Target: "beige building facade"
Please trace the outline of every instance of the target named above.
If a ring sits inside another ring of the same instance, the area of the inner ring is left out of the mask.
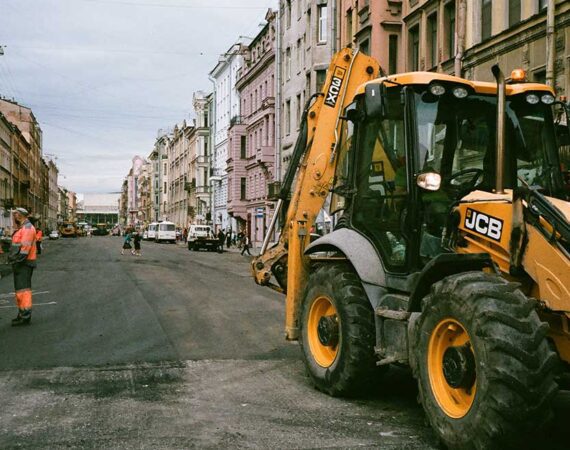
[[[507,77],[513,69],[521,68],[526,71],[528,81],[547,83],[555,88],[557,95],[568,95],[570,88],[570,1],[522,0],[517,1],[501,0],[442,0],[436,1],[424,0],[404,1],[404,20],[405,26],[406,70],[433,70],[484,81],[492,81],[491,66],[498,62]],[[552,33],[547,33],[548,8],[552,7]]]
[[[189,172],[190,168],[189,149],[190,136],[194,131],[194,127],[189,125],[184,120],[181,124],[174,127],[172,138],[167,145],[167,152],[169,164],[169,170],[167,175],[169,189],[168,190],[168,219],[176,224],[177,227],[185,227],[188,222],[188,192],[185,184],[190,179]]]

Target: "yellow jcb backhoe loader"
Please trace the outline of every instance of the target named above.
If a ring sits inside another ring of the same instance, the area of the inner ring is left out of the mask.
[[[559,146],[568,144],[568,126],[566,106],[555,101],[554,92],[546,85],[525,83],[518,71],[507,84],[498,66],[492,68],[497,83],[476,82],[437,73],[407,73],[374,79],[380,67],[373,59],[346,48],[333,57],[323,92],[311,99],[302,120],[300,136],[283,183],[268,237],[280,220],[280,241],[269,249],[267,236],[260,255],[251,265],[256,282],[286,293],[286,338],[300,341],[306,366],[315,387],[331,395],[348,395],[363,391],[380,382],[383,370],[392,364],[409,365],[418,381],[421,402],[436,434],[449,448],[476,449],[516,447],[527,435],[549,418],[551,401],[556,392],[555,372],[568,369],[570,360],[570,205],[559,156]],[[311,228],[330,193],[330,210],[339,218],[334,231],[311,242]]]

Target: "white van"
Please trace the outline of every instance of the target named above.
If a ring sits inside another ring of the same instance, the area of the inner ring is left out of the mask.
[[[154,240],[156,237],[156,232],[158,227],[158,223],[156,222],[151,222],[153,223],[149,224],[146,235],[146,239],[149,240]]]
[[[174,223],[165,221],[158,223],[156,233],[155,242],[167,242],[176,243],[176,234],[175,230],[176,228]]]
[[[214,237],[210,226],[206,225],[199,225],[191,224],[188,231],[187,242],[188,249],[197,251],[203,248],[209,251],[214,251],[218,249],[219,242],[217,238]]]

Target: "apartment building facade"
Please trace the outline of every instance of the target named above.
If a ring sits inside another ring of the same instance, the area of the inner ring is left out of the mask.
[[[159,129],[157,134],[157,138],[148,159],[152,166],[151,200],[152,204],[152,217],[149,218],[148,221],[166,220],[168,213],[167,201],[168,199],[168,156],[167,147],[172,137],[172,130]]]
[[[188,222],[188,192],[186,188],[186,184],[190,177],[189,173],[190,167],[189,148],[190,136],[194,131],[194,126],[189,125],[184,121],[179,125],[174,126],[172,137],[167,146],[167,151],[169,164],[168,179],[168,219],[173,222],[179,227],[185,227]]]
[[[335,25],[334,6],[336,1],[308,0],[279,0],[279,32],[278,41],[280,49],[279,65],[277,69],[278,104],[280,104],[280,119],[281,127],[277,136],[277,146],[280,156],[277,169],[280,180],[286,170],[298,135],[302,113],[307,99],[314,93],[320,91],[325,80],[326,72],[335,48],[334,29]]]
[[[548,83],[554,87],[558,95],[568,95],[570,88],[570,3],[562,0],[473,0],[443,0],[435,1],[418,0],[404,2],[405,44],[407,49],[406,70],[435,70],[482,81],[493,81],[490,67],[498,62],[507,77],[513,69],[521,68],[526,71],[528,81]],[[552,34],[547,26],[548,7],[552,8]]]
[[[210,179],[212,194],[212,219],[215,229],[225,229],[235,228],[235,222],[228,214],[227,208],[228,196],[228,183],[226,167],[228,156],[228,132],[232,118],[239,115],[240,102],[236,86],[239,70],[242,66],[243,60],[244,43],[240,40],[231,46],[227,52],[220,56],[217,64],[209,74],[214,86],[214,105],[212,129],[213,139],[213,147],[211,164],[212,172]]]
[[[402,38],[402,30],[403,26],[402,15],[403,4],[415,3],[413,0],[396,1],[386,0],[337,0],[337,9],[335,13],[337,23],[335,36],[337,44],[337,49],[348,47],[354,47],[378,60],[384,72],[388,74],[399,73],[405,71],[404,46]]]
[[[211,142],[210,130],[211,118],[212,94],[207,94],[202,91],[198,91],[193,94],[193,106],[196,118],[195,119],[193,130],[189,138],[189,176],[186,184],[186,188],[189,194],[188,205],[188,209],[189,223],[203,224],[209,222],[211,219],[210,207],[211,203],[210,184]]]
[[[275,136],[275,68],[276,42],[276,13],[270,9],[265,17],[266,22],[263,28],[247,47],[244,56],[244,66],[239,70],[236,85],[241,103],[241,112],[239,127],[240,133],[231,133],[232,153],[228,166],[230,187],[228,199],[233,208],[238,208],[241,212],[237,216],[240,220],[239,227],[233,227],[233,231],[245,229],[253,245],[258,245],[262,242],[273,212],[274,204],[268,198],[268,186],[275,181],[275,161],[276,157]],[[245,206],[245,224],[243,214],[243,206]],[[239,159],[236,151],[239,147]],[[234,215],[238,212],[234,209]]]

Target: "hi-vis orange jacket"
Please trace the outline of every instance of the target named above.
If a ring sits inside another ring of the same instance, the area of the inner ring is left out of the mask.
[[[36,261],[36,231],[33,225],[27,219],[18,230],[12,235],[12,246],[19,247],[19,254],[22,258],[17,258],[22,261]],[[26,255],[25,259],[22,257]]]

